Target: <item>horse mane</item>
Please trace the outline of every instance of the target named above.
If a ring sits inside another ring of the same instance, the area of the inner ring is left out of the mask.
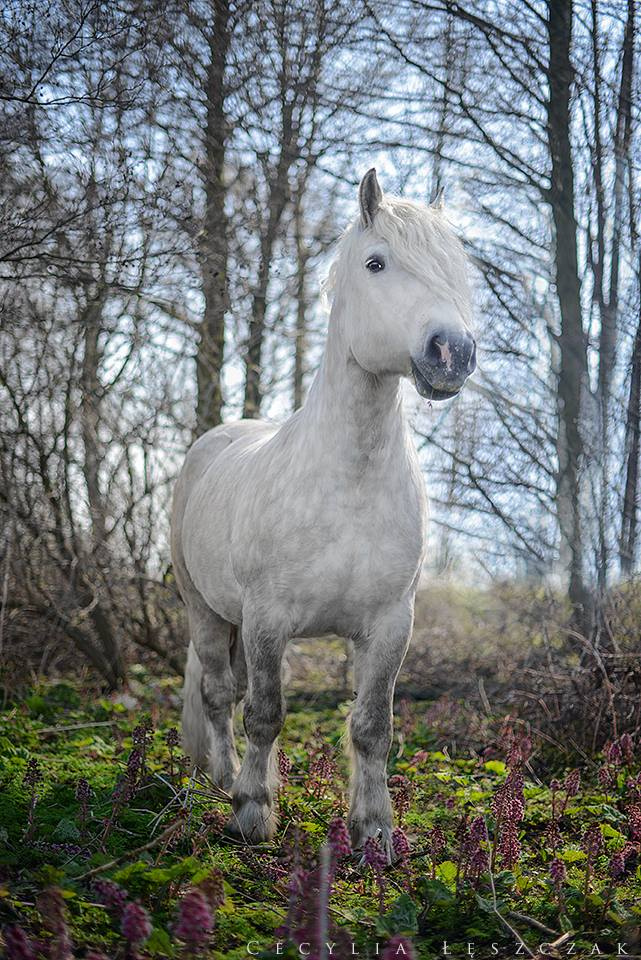
[[[386,194],[369,229],[373,237],[378,237],[387,243],[394,258],[402,267],[422,281],[432,290],[443,295],[444,299],[454,300],[463,318],[467,320],[471,313],[466,278],[466,256],[462,244],[441,209]],[[321,287],[322,301],[329,308],[337,291],[345,283],[358,265],[358,242],[361,231],[360,221],[356,220],[347,229],[339,241],[337,254]]]

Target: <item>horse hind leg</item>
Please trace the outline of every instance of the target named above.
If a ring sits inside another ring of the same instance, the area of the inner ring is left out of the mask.
[[[247,690],[247,666],[245,656],[241,627],[232,626],[231,643],[231,662],[232,670],[236,683],[236,694],[235,698],[236,704],[240,703],[244,698]]]
[[[228,830],[251,844],[273,839],[277,824],[274,802],[278,779],[276,759],[276,741],[284,720],[285,708],[281,682],[281,670],[286,638],[257,629],[245,619],[242,632],[248,682],[243,718],[247,744],[242,766],[232,788],[232,815],[228,825]]]
[[[233,720],[237,686],[231,663],[232,626],[221,618],[199,598],[190,598],[187,604],[190,640],[185,677],[182,723],[184,749],[195,764],[208,771],[214,782],[225,790],[230,791],[240,766],[234,739]]]

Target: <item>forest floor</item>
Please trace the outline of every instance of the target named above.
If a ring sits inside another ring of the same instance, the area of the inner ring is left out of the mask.
[[[0,714],[0,919],[7,958],[138,957],[384,957],[641,956],[641,769],[639,748],[626,736],[608,745],[604,754],[584,761],[581,769],[562,769],[567,760],[549,743],[532,741],[523,725],[498,719],[487,727],[484,746],[461,753],[446,730],[448,712],[465,708],[451,703],[399,703],[389,769],[396,816],[395,864],[383,865],[377,842],[370,842],[364,858],[348,851],[344,835],[348,791],[344,736],[349,701],[329,710],[291,702],[281,742],[280,826],[274,842],[250,849],[224,835],[229,804],[202,775],[194,776],[177,743],[180,680],[156,680],[141,670],[134,674],[130,694],[108,698],[92,694],[71,682],[40,685],[7,702]],[[331,947],[319,950],[319,937]]]

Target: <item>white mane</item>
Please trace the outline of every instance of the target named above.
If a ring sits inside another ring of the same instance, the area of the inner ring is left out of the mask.
[[[370,230],[370,234],[386,242],[393,256],[403,268],[424,282],[428,287],[456,305],[463,319],[468,320],[471,313],[466,281],[466,256],[462,245],[441,209],[385,194]],[[357,219],[345,232],[339,241],[337,254],[322,285],[323,300],[329,307],[337,290],[349,282],[350,276],[358,266],[358,245],[362,235],[360,223]]]

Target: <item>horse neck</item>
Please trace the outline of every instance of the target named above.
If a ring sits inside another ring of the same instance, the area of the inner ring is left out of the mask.
[[[338,455],[360,467],[366,462],[371,465],[375,460],[382,464],[392,459],[406,439],[405,423],[400,394],[400,377],[396,374],[373,375],[359,366],[351,352],[345,328],[347,306],[335,302],[332,308],[325,351],[317,374],[302,412],[311,436]]]

